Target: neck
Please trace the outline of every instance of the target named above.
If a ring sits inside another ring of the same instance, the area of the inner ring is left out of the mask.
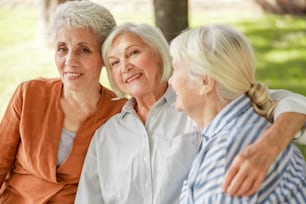
[[[164,95],[166,91],[168,86],[167,83],[164,83],[156,92],[146,95],[138,97],[135,97],[136,101],[136,104],[135,109],[138,115],[145,124],[147,117],[147,116],[149,112],[155,103]]]
[[[207,97],[207,102],[206,100],[205,105],[203,105],[201,110],[197,110],[195,113],[191,114],[190,113],[190,117],[194,119],[199,127],[202,129],[204,129],[216,116],[228,103],[228,101],[225,101],[221,99],[220,98],[218,95],[212,95]]]
[[[68,102],[71,102],[76,104],[77,106],[82,107],[96,107],[99,101],[101,95],[101,91],[102,87],[100,86],[93,90],[91,91],[89,90],[85,92],[86,91],[79,91],[63,90],[62,99]]]

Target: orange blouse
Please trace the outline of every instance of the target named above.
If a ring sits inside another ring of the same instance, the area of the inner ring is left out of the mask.
[[[19,85],[11,100],[0,124],[0,203],[21,204],[57,203],[64,204],[73,203],[75,196],[84,159],[91,139],[96,129],[103,124],[106,120],[119,111],[126,100],[110,100],[116,96],[113,92],[103,87],[101,98],[98,105],[97,111],[84,121],[77,132],[71,151],[67,159],[57,169],[56,164],[59,143],[63,125],[64,115],[60,107],[61,90],[63,85],[60,79],[49,79],[39,78],[39,79],[28,81]]]

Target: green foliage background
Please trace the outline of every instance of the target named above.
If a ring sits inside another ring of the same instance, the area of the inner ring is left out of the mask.
[[[301,16],[277,15],[259,14],[261,15],[246,15],[242,16],[236,13],[223,14],[210,12],[196,11],[190,13],[189,20],[191,27],[212,23],[227,23],[233,25],[246,34],[253,46],[256,54],[257,62],[257,80],[266,84],[271,88],[280,89],[278,88],[287,89],[301,94],[306,96],[306,18]],[[0,83],[0,117],[2,117],[3,113],[10,98],[17,85],[22,81],[41,76],[48,77],[57,77],[57,72],[53,60],[53,48],[40,48],[36,42],[38,15],[37,8],[20,6],[12,8],[0,8]],[[134,12],[132,13],[124,12],[114,13],[118,23],[129,21],[134,22],[144,22],[153,24],[153,14],[149,12]],[[101,78],[102,83],[108,85],[104,71]],[[306,147],[301,148],[306,159]]]

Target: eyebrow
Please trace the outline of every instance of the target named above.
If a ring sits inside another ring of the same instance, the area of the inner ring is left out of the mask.
[[[108,59],[109,60],[113,58],[117,59],[116,58],[118,57],[112,56],[108,56],[107,60]]]
[[[90,45],[86,42],[80,42],[76,45],[85,45],[89,46]]]
[[[124,53],[129,49],[134,46],[137,46],[135,45],[129,45],[125,48],[124,49]],[[116,56],[110,55],[109,54],[108,59],[113,58],[118,58]]]
[[[77,43],[77,45],[89,45],[89,43],[87,42],[81,42]],[[67,43],[63,41],[59,41],[58,43],[57,41],[57,45],[62,44],[67,44]]]

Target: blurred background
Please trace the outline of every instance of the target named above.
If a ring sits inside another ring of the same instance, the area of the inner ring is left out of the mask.
[[[159,26],[169,41],[180,31],[186,28],[212,23],[227,23],[234,26],[247,35],[255,50],[257,61],[257,80],[266,84],[271,88],[280,89],[287,89],[306,96],[306,0],[186,0],[92,0],[103,5],[112,12],[118,24],[129,21],[138,23],[143,22]],[[66,0],[0,0],[0,119],[11,96],[19,83],[23,81],[38,77],[58,77],[54,61],[54,50],[48,35],[48,24],[49,18],[57,4],[64,2]],[[109,86],[104,71],[100,80],[104,85]],[[306,149],[304,148],[304,155],[306,155]]]

